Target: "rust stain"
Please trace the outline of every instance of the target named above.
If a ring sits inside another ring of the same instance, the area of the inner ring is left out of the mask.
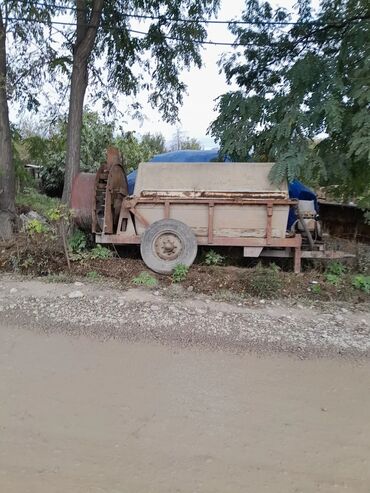
[[[262,199],[283,199],[289,200],[287,193],[283,192],[257,192],[247,191],[237,192],[207,191],[184,191],[180,190],[176,191],[157,191],[145,190],[140,193],[140,198],[151,198],[155,199],[172,198],[182,199],[183,198],[190,198],[227,199],[255,199],[253,198]]]

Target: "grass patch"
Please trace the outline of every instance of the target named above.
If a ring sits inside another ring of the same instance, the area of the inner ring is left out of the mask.
[[[96,271],[89,271],[88,273],[87,271],[86,277],[91,281],[96,281],[101,279],[102,278],[101,274],[100,274]]]
[[[359,274],[353,278],[352,283],[353,287],[367,294],[370,294],[370,276],[362,275],[364,274]]]
[[[137,286],[152,287],[153,287],[157,286],[158,282],[156,278],[147,272],[141,272],[140,274],[132,279],[132,283]]]
[[[218,291],[213,295],[213,298],[217,301],[229,303],[235,303],[239,304],[244,303],[245,298],[243,294],[239,293],[229,290],[222,289]]]
[[[46,282],[51,283],[71,283],[73,282],[73,278],[68,273],[60,272],[62,273],[53,274],[49,274],[49,275],[45,277]]]
[[[262,298],[273,298],[278,296],[282,287],[282,281],[280,277],[279,268],[275,264],[271,264],[269,267],[265,267],[260,264],[258,264],[253,273],[250,279],[249,284],[249,290],[252,295]]]
[[[316,295],[321,295],[322,293],[322,288],[320,284],[315,284],[311,286],[311,289],[310,287],[312,293]]]
[[[25,188],[23,192],[19,193],[16,198],[16,203],[17,207],[21,209],[23,208],[32,210],[43,216],[47,216],[48,211],[56,207],[60,204],[60,200],[56,198],[52,198],[40,193],[32,188]]]

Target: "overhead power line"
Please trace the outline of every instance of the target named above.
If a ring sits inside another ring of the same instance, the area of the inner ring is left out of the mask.
[[[77,23],[73,22],[63,21],[52,21],[49,23],[37,19],[8,17],[7,16],[7,20],[15,21],[19,21],[43,24],[46,25],[53,25],[70,26],[77,27]],[[227,46],[231,47],[246,46],[255,46],[251,43],[233,43],[212,41],[208,41],[192,40],[192,43],[202,45]],[[143,35],[147,36],[150,33],[146,32],[127,28],[126,31],[131,32],[135,34]],[[164,35],[163,34],[163,38],[170,40],[177,41],[184,41],[184,39],[178,38],[174,36]],[[115,26],[111,27],[105,26],[105,28],[114,31],[122,31],[122,28]],[[99,27],[96,25],[84,24],[85,27]]]
[[[321,21],[315,20],[305,22],[283,21],[262,21],[252,20],[248,21],[244,20],[233,20],[201,19],[177,18],[170,18],[164,15],[133,14],[125,13],[121,13],[125,17],[146,20],[163,20],[168,22],[196,23],[222,25],[259,25],[284,26],[307,25],[322,25]],[[49,4],[45,2],[32,2],[32,5],[58,10],[74,12],[85,11],[84,9],[79,9],[75,7],[59,5],[57,4]],[[362,20],[369,20],[369,16],[362,17],[351,19],[351,21]],[[328,26],[335,26],[337,22],[343,22],[345,19],[339,19]],[[26,4],[30,4],[29,0],[17,0],[21,3]]]
[[[73,22],[52,20],[49,23],[35,18],[19,17],[7,17],[7,20],[17,21],[30,22],[48,25],[56,25],[77,27],[77,23]],[[215,46],[234,47],[256,46],[254,43],[230,42],[210,41],[191,40],[194,44]],[[200,21],[188,19],[166,19],[172,22],[180,21],[181,22],[198,22],[211,23],[228,24],[239,23],[239,21]],[[47,7],[57,7],[64,10],[68,9],[76,11],[78,10],[71,7],[64,7],[60,5],[56,6],[49,4],[39,2],[35,2],[32,4]],[[163,19],[163,17],[157,16],[139,16],[135,14],[124,14],[125,16],[130,17],[152,19]],[[143,36],[147,36],[149,32],[142,31],[129,28],[125,28],[126,31]],[[105,29],[112,31],[123,31],[122,27],[99,24],[104,26]],[[167,35],[162,33],[162,38],[174,41],[184,41],[184,40],[175,36]],[[349,19],[347,22],[362,21],[370,20],[370,17],[365,16],[365,17]],[[338,27],[338,24],[320,24],[320,28]],[[268,25],[269,23],[240,21],[240,23],[249,24],[253,24]],[[97,25],[87,24],[83,24],[84,26],[93,28],[98,27]],[[272,24],[286,25],[283,23],[277,23],[273,22]],[[300,23],[287,23],[290,25],[296,25]],[[26,0],[18,0],[25,4]]]
[[[252,43],[230,43],[226,42],[208,41],[202,41],[192,40],[192,43],[204,45],[225,46],[233,47],[242,46],[254,46],[254,44]],[[130,29],[126,29],[129,31],[135,34],[145,35],[149,35],[148,34],[147,32]],[[182,39],[167,35],[162,36],[166,39],[176,41],[183,41],[183,39]]]

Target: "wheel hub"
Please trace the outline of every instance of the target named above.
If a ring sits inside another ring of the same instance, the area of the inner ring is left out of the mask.
[[[173,260],[177,258],[181,254],[183,247],[181,240],[178,236],[171,232],[161,233],[155,240],[154,243],[154,248],[155,252],[161,259],[166,260]]]

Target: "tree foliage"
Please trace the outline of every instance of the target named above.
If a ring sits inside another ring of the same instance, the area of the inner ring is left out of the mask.
[[[55,123],[49,131],[49,135],[46,137],[37,133],[25,136],[22,141],[23,151],[24,156],[23,161],[27,161],[42,166],[41,176],[41,186],[44,192],[52,196],[61,196],[63,185],[65,165],[65,147],[67,135],[67,123],[65,119],[61,119]],[[81,171],[96,171],[99,166],[105,159],[106,148],[113,142],[113,125],[109,123],[105,123],[96,112],[86,111],[83,116],[83,120],[81,144]]]
[[[109,109],[113,99],[104,97],[106,87],[119,93],[136,97],[139,91],[144,90],[148,92],[150,105],[157,108],[166,121],[173,122],[177,121],[178,111],[186,87],[181,78],[181,70],[190,68],[194,64],[201,67],[201,42],[207,38],[206,25],[200,21],[217,12],[221,0],[180,0],[173,2],[166,0],[120,0],[104,2],[100,27],[98,31],[92,61],[106,61],[103,70],[97,64],[92,65],[92,76],[97,84],[99,98],[103,100]],[[132,27],[133,20],[128,14],[148,17],[141,30],[145,35],[135,33],[136,29]],[[182,19],[191,19],[193,22],[187,22]],[[105,88],[100,84],[105,80]]]
[[[178,116],[178,108],[181,103],[186,86],[181,79],[181,71],[193,65],[201,66],[200,43],[207,35],[203,19],[217,11],[220,0],[181,0],[174,2],[166,0],[77,0],[67,2],[67,7],[76,18],[76,28],[72,36],[72,42],[66,43],[67,52],[59,56],[57,65],[62,66],[66,71],[72,66],[70,90],[65,179],[63,194],[63,201],[69,204],[74,176],[79,172],[82,116],[85,93],[88,85],[88,77],[95,87],[92,92],[103,105],[106,111],[110,112],[114,106],[112,94],[122,94],[130,97],[134,100],[133,107],[137,110],[140,106],[136,99],[138,92],[144,89],[149,93],[149,104],[157,108],[166,121],[175,122]],[[145,21],[144,31],[138,31],[131,27],[133,15]]]
[[[165,139],[163,135],[159,133],[151,134],[152,133],[147,133],[141,136],[141,144],[149,149],[151,156],[152,156],[166,152],[166,150]]]
[[[175,132],[169,147],[170,151],[189,150],[201,150],[202,148],[201,143],[195,138],[186,136],[184,131],[180,128],[177,128]]]
[[[186,137],[181,143],[181,150],[200,150],[202,149],[202,145],[201,144],[196,138],[190,137]]]
[[[21,134],[17,128],[12,125],[11,128],[11,140],[12,146],[13,164],[15,172],[16,186],[17,191],[21,191],[27,186],[32,186],[34,183],[31,174],[27,170],[25,166],[29,161],[29,153]]]
[[[47,1],[47,5],[33,0],[22,1],[10,0],[4,0],[0,6],[6,31],[7,51],[7,65],[6,84],[8,101],[13,102],[17,101],[21,103],[21,109],[37,110],[41,103],[40,96],[44,84],[49,80],[52,73],[49,69],[58,54],[52,44],[53,30],[52,20],[55,13],[64,12],[55,9],[56,0]]]
[[[51,19],[54,9],[54,0],[46,7],[42,3],[40,7],[32,0],[27,3],[10,0],[6,0],[0,3],[0,237],[7,238],[12,237],[15,215],[16,167],[13,152],[8,102],[13,98],[26,99],[29,108],[34,106],[36,101],[35,93],[42,84],[45,67],[45,61],[48,57],[50,44],[45,32],[51,25]],[[29,29],[28,21],[42,23],[33,29]],[[13,51],[9,50],[9,46],[17,46]]]
[[[129,173],[138,167],[139,163],[147,160],[143,153],[143,149],[138,139],[135,134],[135,132],[128,131],[123,133],[115,139],[115,145],[120,151],[123,157],[124,161],[125,168],[127,173]]]
[[[60,119],[49,130],[49,135],[45,136],[45,129],[41,124],[32,132],[32,126],[21,124],[21,130],[13,129],[13,142],[14,154],[16,161],[18,178],[27,184],[28,174],[23,166],[28,163],[42,166],[40,177],[41,190],[52,197],[62,195],[65,165],[65,147],[67,136],[67,123],[66,119]],[[127,173],[137,168],[140,162],[147,161],[156,154],[164,152],[164,137],[160,134],[144,134],[140,140],[134,132],[122,131],[116,133],[114,124],[105,122],[96,112],[84,111],[81,138],[81,170],[87,172],[95,172],[106,157],[106,149],[111,145],[117,146],[123,154]]]
[[[309,0],[299,0],[294,15],[281,8],[273,9],[269,2],[260,3],[256,0],[248,0],[243,19],[255,23],[247,26],[230,25],[238,43],[244,43],[246,47],[222,58],[221,62],[228,82],[235,82],[240,89],[228,92],[218,100],[219,115],[210,128],[211,134],[220,142],[222,151],[236,160],[252,159],[277,161],[272,177],[276,182],[286,177],[290,180],[298,176],[309,182],[335,186],[336,192],[344,197],[356,196],[363,204],[370,203],[370,5],[367,0],[324,0],[315,14]]]

